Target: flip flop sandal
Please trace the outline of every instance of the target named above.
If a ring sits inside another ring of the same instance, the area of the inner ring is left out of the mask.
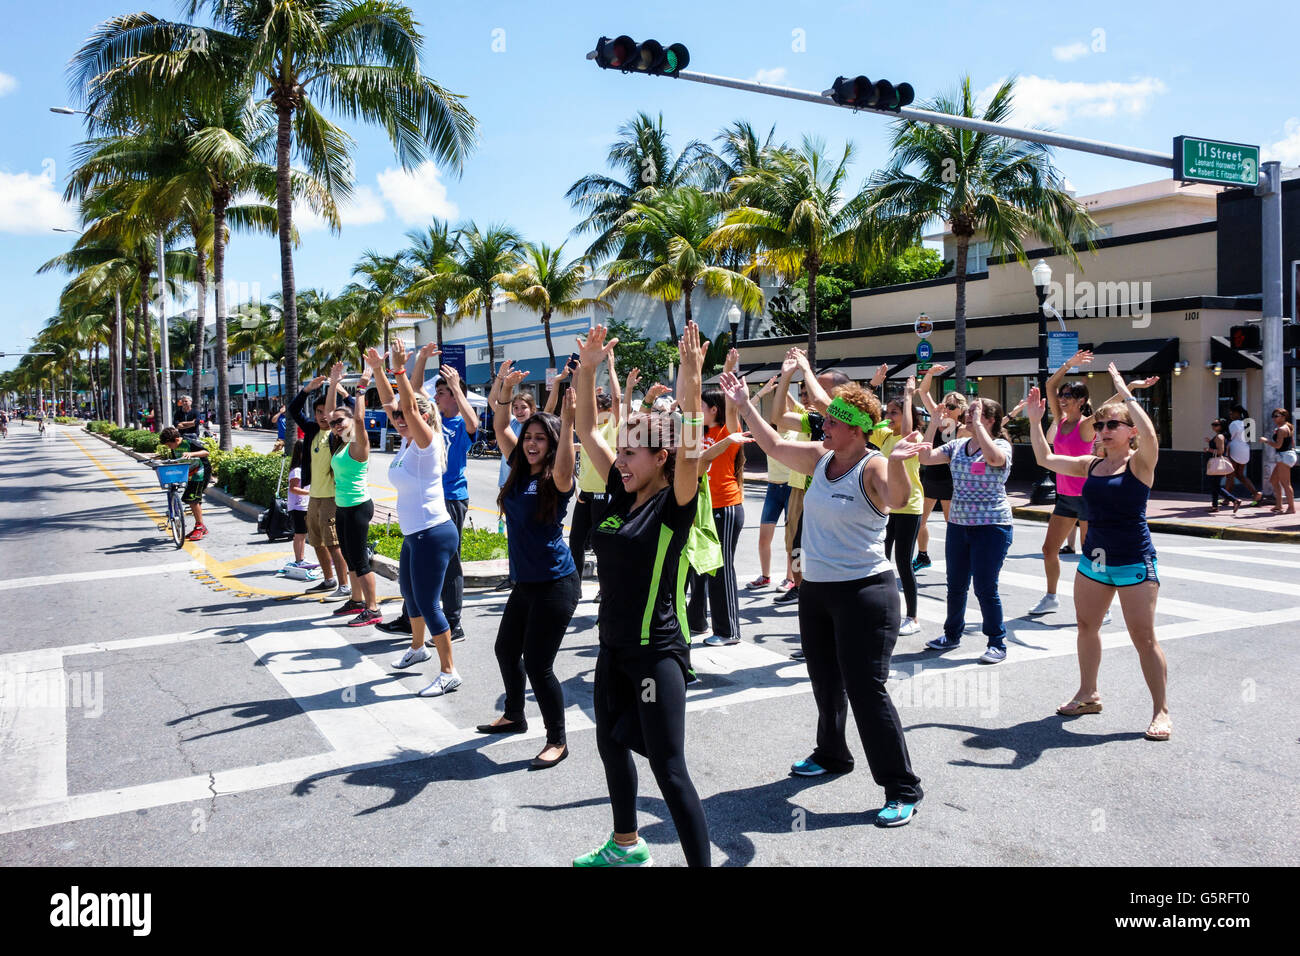
[[[1171,723],[1167,723],[1161,728],[1153,732],[1153,728],[1158,727],[1153,720],[1144,734],[1145,739],[1155,741],[1168,741],[1171,737],[1172,727]]]
[[[1102,703],[1098,701],[1087,701],[1074,700],[1056,710],[1057,715],[1071,717],[1102,712]]]

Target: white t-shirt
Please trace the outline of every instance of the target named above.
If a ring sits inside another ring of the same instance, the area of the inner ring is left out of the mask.
[[[389,467],[389,479],[397,493],[397,518],[403,535],[415,534],[451,520],[444,500],[443,481],[444,466],[433,442],[423,450],[411,440],[405,440]],[[442,436],[435,432],[434,441],[440,440]]]
[[[1248,464],[1250,457],[1249,445],[1244,438],[1244,423],[1241,419],[1229,422],[1229,434],[1230,438],[1228,450],[1228,454],[1232,461],[1241,464]]]
[[[287,507],[289,511],[298,511],[303,512],[307,511],[310,499],[310,494],[295,494],[290,489],[287,493]],[[294,481],[301,481],[302,473],[302,468],[295,468],[290,471],[289,480],[291,488]]]

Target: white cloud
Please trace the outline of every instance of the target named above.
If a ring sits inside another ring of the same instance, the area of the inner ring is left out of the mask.
[[[1151,77],[1138,77],[1128,82],[1112,81],[1095,82],[1063,81],[1031,75],[1019,77],[1016,82],[1012,124],[1024,126],[1045,125],[1058,128],[1074,118],[1111,118],[1122,114],[1133,116],[1141,115],[1150,105],[1153,99],[1167,90],[1162,80]],[[980,92],[979,101],[986,104],[1002,81],[998,81]]]
[[[760,69],[752,76],[748,77],[748,82],[776,85],[781,84],[786,80],[788,70],[784,66],[770,69]]]
[[[458,217],[459,211],[455,203],[448,199],[446,185],[441,182],[439,170],[433,163],[427,162],[410,171],[391,168],[385,170],[377,176],[378,187],[384,198],[392,207],[398,218],[408,224],[422,224],[434,217],[445,219],[454,219]]]
[[[1055,60],[1065,62],[1069,62],[1087,55],[1089,51],[1088,45],[1082,41],[1077,41],[1067,45],[1052,47],[1052,54]]]
[[[51,165],[44,173],[36,174],[25,172],[11,173],[0,170],[0,232],[23,234],[49,234],[53,228],[76,228],[77,220],[74,208],[63,201],[55,185]]]
[[[1285,135],[1282,139],[1264,148],[1264,160],[1278,160],[1285,166],[1300,166],[1300,118],[1291,118],[1286,121],[1284,128]]]
[[[0,96],[6,95],[16,89],[18,85],[16,78],[6,73],[0,72]]]
[[[386,217],[386,210],[382,200],[372,187],[363,185],[354,188],[350,200],[340,204],[339,213],[344,227],[368,225],[383,221]],[[293,209],[294,224],[301,233],[325,230],[329,226],[324,218],[311,210],[303,200],[296,200]]]

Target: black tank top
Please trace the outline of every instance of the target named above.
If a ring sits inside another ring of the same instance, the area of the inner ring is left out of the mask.
[[[1293,433],[1288,433],[1281,441],[1278,450],[1277,448],[1278,453],[1284,453],[1290,451],[1293,446]]]

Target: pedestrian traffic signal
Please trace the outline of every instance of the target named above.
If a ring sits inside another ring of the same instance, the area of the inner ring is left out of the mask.
[[[612,40],[607,37],[600,37],[595,51],[588,56],[602,69],[616,69],[626,72],[639,72],[655,75],[675,76],[689,64],[689,52],[683,44],[675,43],[665,47],[656,40],[648,40],[638,44],[629,36],[621,35]]]
[[[1230,342],[1233,349],[1240,350],[1258,351],[1262,348],[1260,325],[1241,325],[1230,327]]]
[[[883,79],[872,82],[865,75],[852,78],[838,76],[831,89],[827,91],[836,104],[858,108],[882,110],[896,112],[912,103],[914,99],[914,89],[910,84],[905,82],[895,85]]]

